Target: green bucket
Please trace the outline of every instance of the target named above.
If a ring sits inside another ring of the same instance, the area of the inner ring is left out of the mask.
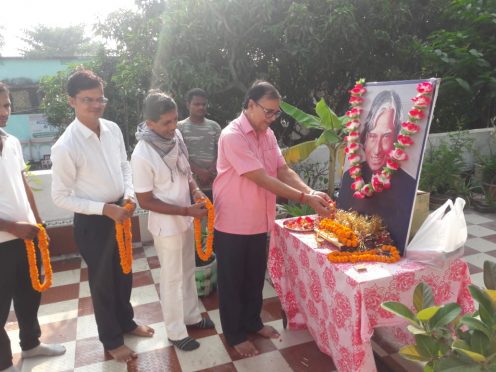
[[[204,266],[197,266],[195,270],[195,276],[198,296],[207,296],[216,288],[217,282],[217,262],[215,258],[212,262]]]

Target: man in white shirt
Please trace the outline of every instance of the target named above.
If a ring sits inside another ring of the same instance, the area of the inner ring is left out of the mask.
[[[209,318],[202,318],[199,308],[195,277],[194,242],[192,224],[193,217],[198,218],[204,217],[207,213],[202,202],[191,205],[191,196],[196,199],[205,197],[192,177],[186,146],[177,127],[177,106],[173,99],[159,91],[151,91],[145,99],[144,106],[144,116],[146,121],[139,125],[136,135],[138,142],[131,158],[134,185],[138,201],[141,207],[150,211],[148,222],[148,227],[153,236],[155,245],[161,266],[160,281],[160,294],[164,320],[169,341],[180,350],[189,351],[199,348],[199,342],[188,336],[186,325],[204,329],[216,327]]]
[[[23,358],[39,356],[53,356],[65,353],[65,347],[58,345],[49,345],[41,344],[39,340],[41,332],[37,317],[41,294],[33,289],[29,273],[29,267],[24,240],[32,240],[37,236],[39,229],[36,223],[42,223],[37,209],[32,191],[26,180],[24,172],[26,166],[24,162],[21,145],[17,138],[6,133],[2,128],[6,126],[11,112],[11,103],[7,86],[0,81],[0,178],[1,182],[0,195],[0,371],[16,372],[12,364],[12,352],[8,335],[4,329],[13,299],[14,307],[19,327],[19,337]],[[37,263],[41,261],[37,250]]]
[[[154,332],[149,326],[138,326],[133,319],[134,313],[130,300],[132,285],[132,272],[126,275],[122,272],[115,233],[115,223],[121,223],[133,213],[123,207],[124,203],[131,203],[135,208],[131,171],[127,158],[122,133],[117,124],[101,118],[108,99],[104,97],[103,80],[91,71],[79,69],[69,78],[67,88],[69,103],[74,110],[76,118],[67,128],[52,148],[51,156],[52,164],[52,197],[56,205],[74,212],[74,233],[75,241],[88,267],[88,278],[100,340],[108,353],[116,360],[126,362],[138,355],[124,344],[123,334],[127,333],[150,338]]]

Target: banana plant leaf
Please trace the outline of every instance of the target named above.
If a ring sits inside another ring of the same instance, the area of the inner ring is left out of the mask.
[[[281,102],[280,107],[285,113],[292,117],[300,124],[308,128],[323,129],[321,122],[318,117],[309,114],[286,102]]]
[[[308,141],[298,144],[282,150],[282,154],[286,161],[289,166],[300,162],[304,160],[314,151],[317,146],[316,140],[311,140],[313,141]]]

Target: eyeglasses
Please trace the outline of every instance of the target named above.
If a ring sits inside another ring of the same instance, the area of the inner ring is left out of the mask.
[[[269,119],[273,117],[276,119],[280,117],[282,113],[282,111],[280,110],[276,111],[268,109],[259,104],[258,102],[254,101],[256,105],[260,107],[263,111],[265,115],[266,118]]]
[[[100,105],[104,105],[108,103],[108,98],[104,97],[100,97],[95,99],[90,97],[78,97],[78,98],[83,104],[87,105],[91,105],[95,103],[99,104]]]

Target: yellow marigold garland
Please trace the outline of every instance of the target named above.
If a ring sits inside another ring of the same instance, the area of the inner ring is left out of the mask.
[[[384,245],[378,248],[364,251],[348,252],[333,251],[327,255],[328,260],[334,263],[351,263],[373,261],[391,263],[399,261],[401,257],[396,247],[389,245]]]
[[[319,228],[330,232],[337,238],[340,243],[347,247],[356,247],[360,244],[358,238],[353,230],[330,219],[324,217],[319,223]]]
[[[199,198],[194,201],[197,202],[204,202],[208,212],[207,217],[207,233],[206,248],[203,252],[202,245],[202,236],[201,219],[197,218],[194,219],[194,230],[196,251],[199,258],[203,261],[208,261],[212,254],[213,250],[214,226],[214,218],[215,216],[213,204],[211,202],[208,198]]]
[[[52,286],[52,276],[53,274],[50,260],[48,236],[44,227],[40,224],[38,224],[39,229],[38,236],[38,245],[41,255],[42,262],[45,272],[44,282],[40,284],[39,273],[35,251],[36,248],[33,240],[25,240],[25,244],[29,266],[29,270],[32,286],[37,292],[43,292]]]
[[[116,235],[116,240],[117,240],[120,257],[120,262],[122,270],[124,274],[128,274],[131,272],[133,259],[132,245],[131,217],[125,219],[123,223],[115,223]],[[129,210],[132,210],[132,204],[128,203],[123,207]]]

